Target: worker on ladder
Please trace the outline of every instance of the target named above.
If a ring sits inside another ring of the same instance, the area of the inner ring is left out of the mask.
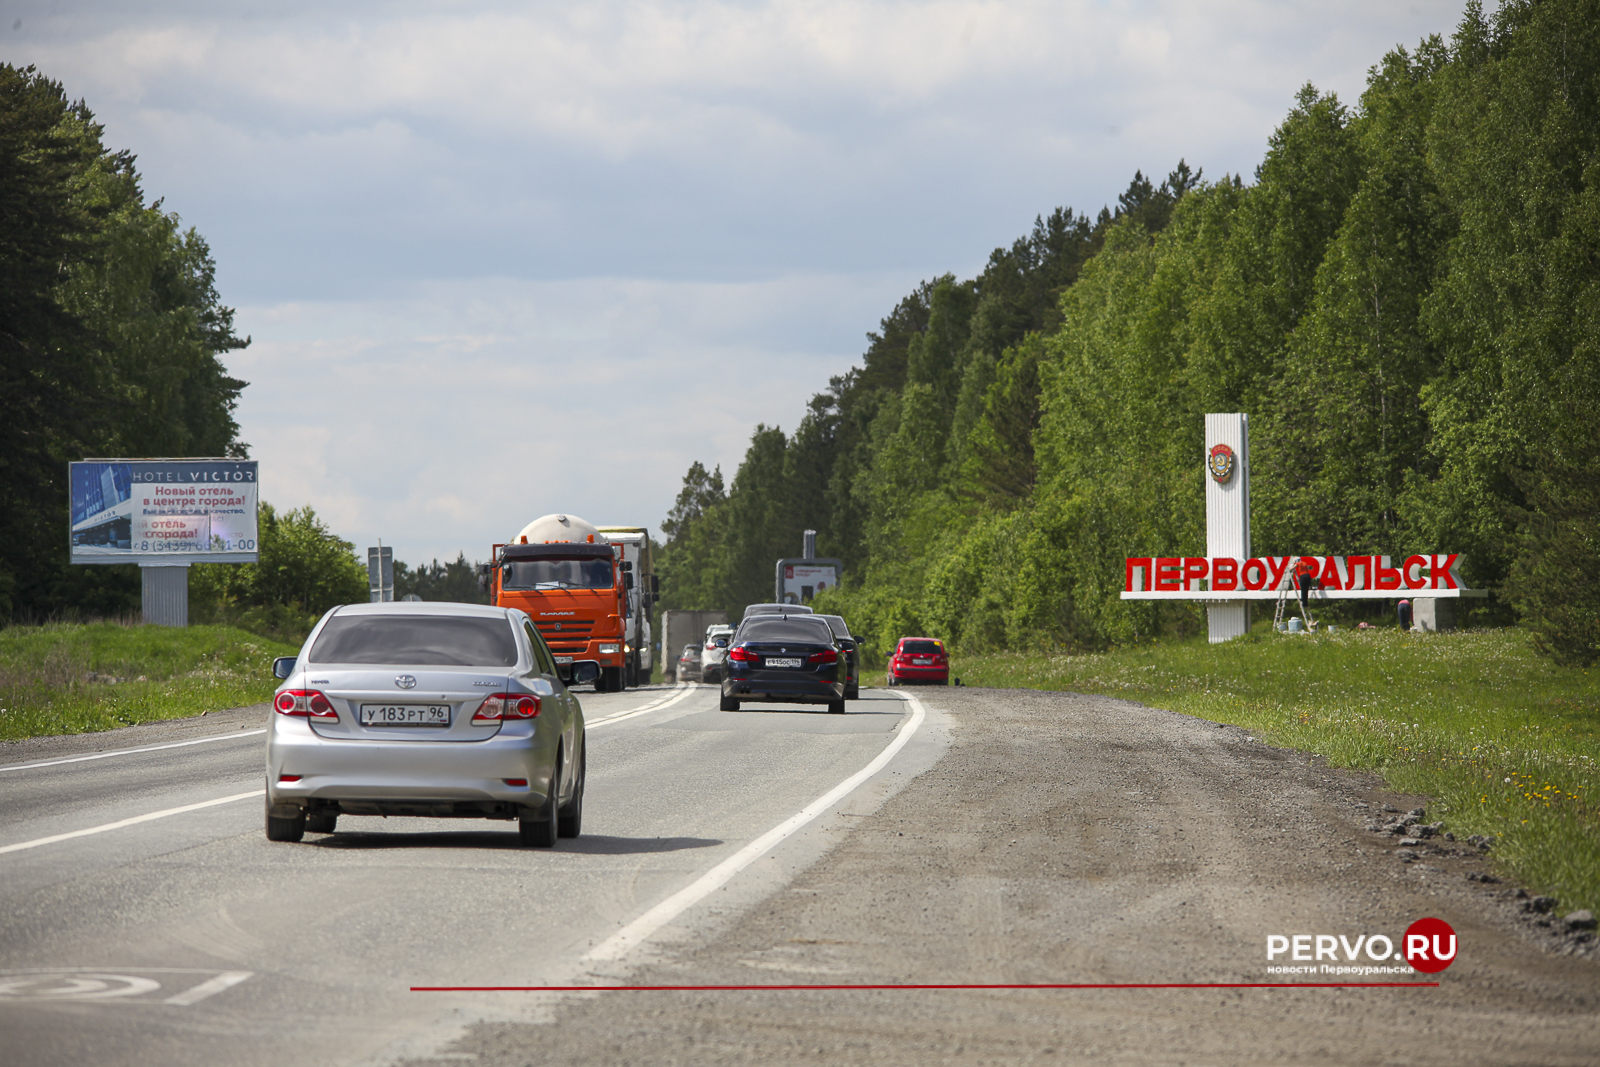
[[[1307,612],[1307,603],[1309,591],[1317,585],[1318,567],[1316,557],[1300,556],[1294,572],[1301,614],[1309,627],[1310,618]]]

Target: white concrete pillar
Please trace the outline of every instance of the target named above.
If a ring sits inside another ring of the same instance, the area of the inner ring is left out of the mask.
[[[1248,432],[1248,416],[1244,413],[1210,413],[1205,416],[1205,467],[1207,534],[1207,555],[1212,558],[1227,557],[1243,560],[1250,558]],[[1208,635],[1211,643],[1218,643],[1247,633],[1249,625],[1248,601],[1240,600],[1211,605],[1208,610]]]

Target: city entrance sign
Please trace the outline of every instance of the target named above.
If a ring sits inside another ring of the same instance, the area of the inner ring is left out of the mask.
[[[1214,644],[1247,632],[1249,601],[1300,597],[1303,583],[1307,600],[1413,598],[1419,602],[1418,618],[1435,618],[1433,600],[1487,596],[1487,590],[1467,589],[1459,571],[1465,557],[1458,553],[1406,555],[1397,565],[1389,555],[1297,555],[1256,557],[1250,551],[1248,416],[1242,413],[1207,414],[1205,444],[1207,523],[1207,555],[1202,557],[1126,557],[1123,600],[1190,600],[1208,604],[1208,636]]]

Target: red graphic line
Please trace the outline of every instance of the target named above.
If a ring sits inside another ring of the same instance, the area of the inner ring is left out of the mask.
[[[789,991],[886,990],[1076,990],[1099,989],[1234,989],[1257,988],[1430,988],[1440,986],[1441,982],[1389,982],[1163,983],[1080,983],[988,984],[972,983],[928,984],[782,984],[587,986],[412,986],[410,992],[618,992],[643,991]]]

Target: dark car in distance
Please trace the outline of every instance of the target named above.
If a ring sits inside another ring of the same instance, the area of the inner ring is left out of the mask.
[[[763,614],[745,618],[732,638],[722,674],[720,708],[724,711],[738,711],[742,702],[826,704],[830,713],[844,713],[848,661],[830,625],[814,615]]]
[[[845,698],[849,700],[859,699],[860,663],[859,643],[851,634],[845,620],[840,615],[813,615],[827,622],[840,646],[847,661]]]

